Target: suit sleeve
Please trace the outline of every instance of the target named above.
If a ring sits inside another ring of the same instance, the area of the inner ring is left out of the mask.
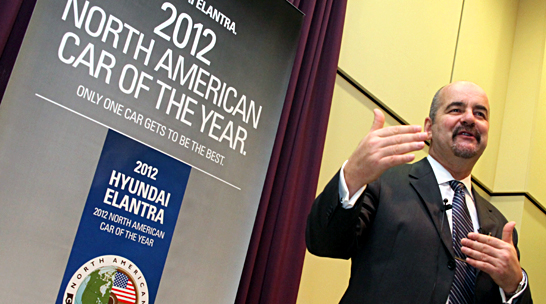
[[[336,258],[349,259],[362,242],[362,237],[366,230],[371,224],[375,213],[376,205],[373,192],[376,188],[376,182],[370,184],[357,201],[354,207],[350,209],[344,209],[341,205],[339,195],[339,170],[326,186],[322,193],[315,199],[310,214],[308,215],[306,231],[306,242],[308,250],[315,255]]]
[[[512,302],[512,304],[532,304],[533,302],[530,290],[529,278],[527,274],[527,284],[521,294],[516,297]],[[517,247],[518,241],[518,236],[517,231],[518,230],[514,229],[513,239],[514,245],[516,248],[518,256],[518,259],[520,259],[520,252],[518,246]]]
[[[507,220],[501,212],[487,201],[480,196],[474,193],[474,196],[478,203],[487,207],[483,210],[490,210],[486,213],[491,215],[491,220],[486,224],[482,223],[480,217],[480,224],[484,225],[485,231],[496,231],[493,236],[499,239],[502,239],[502,233],[504,225],[508,222]],[[480,298],[485,298],[487,297],[485,293],[489,289],[498,289],[499,295],[503,292],[487,273],[481,272],[477,279],[476,286],[488,286],[481,290],[476,289],[476,293],[480,294]],[[533,304],[529,284],[529,277],[527,277],[527,284],[524,290],[516,297],[512,300],[512,304]],[[518,260],[520,259],[520,252],[518,246],[518,233],[516,229],[514,229],[513,236],[513,242],[517,252]],[[498,303],[503,303],[500,298]]]

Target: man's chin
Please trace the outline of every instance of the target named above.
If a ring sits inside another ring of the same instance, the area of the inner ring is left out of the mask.
[[[452,146],[452,150],[455,156],[467,159],[473,158],[477,156],[479,156],[479,148],[473,145],[466,145],[456,144]]]

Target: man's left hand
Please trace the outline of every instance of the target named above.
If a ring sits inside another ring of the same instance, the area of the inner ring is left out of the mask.
[[[517,288],[519,283],[523,277],[522,270],[518,259],[517,252],[513,244],[512,236],[516,222],[509,222],[503,227],[502,240],[494,237],[473,232],[469,233],[467,238],[461,240],[462,248],[462,252],[467,255],[466,262],[470,265],[489,274],[494,281],[498,285],[507,293],[513,293]]]

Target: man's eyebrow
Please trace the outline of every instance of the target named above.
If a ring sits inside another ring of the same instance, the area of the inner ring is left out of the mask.
[[[454,101],[452,102],[446,106],[446,110],[452,107],[458,107],[465,106],[466,104],[465,102],[461,101]],[[479,104],[477,105],[475,105],[475,109],[480,110],[482,110],[488,113],[488,108],[483,105]]]
[[[448,109],[452,107],[457,107],[464,106],[465,104],[464,102],[460,101],[453,101],[447,105],[446,108],[447,109]]]
[[[476,109],[486,111],[484,112],[488,113],[488,108],[482,105],[476,105],[475,107]]]

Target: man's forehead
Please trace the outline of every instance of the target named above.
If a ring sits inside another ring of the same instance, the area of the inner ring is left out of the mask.
[[[461,106],[466,106],[470,104],[472,107],[476,107],[484,109],[489,110],[489,105],[488,98],[485,92],[482,88],[475,84],[471,82],[458,82],[447,85],[441,92],[442,96],[442,106],[446,107],[454,105]]]

